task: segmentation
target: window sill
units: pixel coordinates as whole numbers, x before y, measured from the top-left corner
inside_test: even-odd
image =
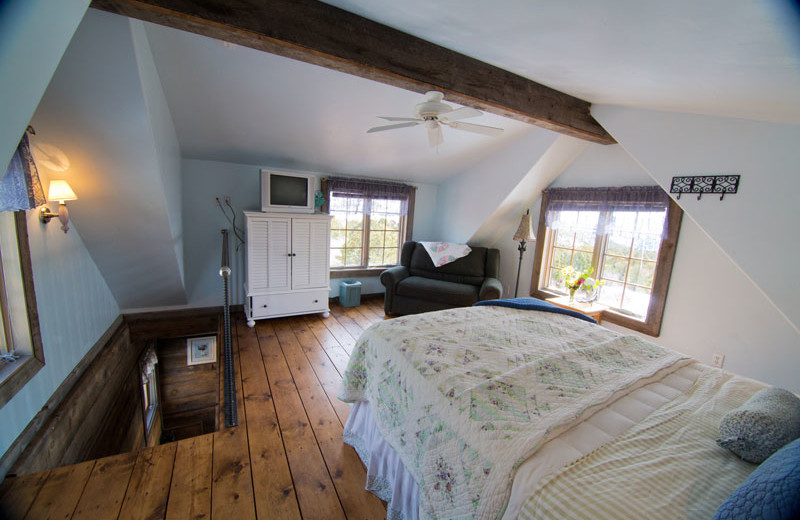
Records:
[[[0,370],[0,407],[4,406],[45,364],[31,355],[24,355],[19,359],[12,363],[4,363]]]
[[[621,313],[617,312],[612,309],[605,309],[603,316],[603,322],[612,323],[619,326],[654,337],[658,337],[660,333],[660,324],[650,323],[646,321],[636,319]],[[548,298],[565,296],[566,293],[562,294],[550,291],[540,289],[531,296],[545,300]]]
[[[384,271],[394,266],[382,266],[384,267],[366,268],[330,268],[330,277],[333,278],[367,277],[378,277]]]

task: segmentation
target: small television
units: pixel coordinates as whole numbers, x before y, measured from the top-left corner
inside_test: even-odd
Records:
[[[315,176],[306,174],[277,171],[261,170],[261,211],[269,212],[313,213],[315,209]]]

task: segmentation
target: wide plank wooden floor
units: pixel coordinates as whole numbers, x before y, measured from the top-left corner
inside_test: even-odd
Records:
[[[366,471],[354,450],[342,442],[342,430],[350,409],[335,396],[356,338],[371,324],[384,319],[382,299],[371,299],[354,308],[345,308],[333,302],[329,318],[314,315],[258,321],[255,328],[248,328],[241,316],[234,316],[239,426],[194,438],[39,473],[5,479],[0,488],[2,512],[8,520],[83,519],[247,520],[252,519],[386,519],[385,505],[365,489]]]

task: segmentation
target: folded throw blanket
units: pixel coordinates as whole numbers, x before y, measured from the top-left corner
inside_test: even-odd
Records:
[[[512,308],[526,310],[532,310],[562,314],[578,318],[591,323],[598,323],[595,319],[579,312],[563,308],[537,298],[515,298],[511,299],[485,300],[475,303],[474,306],[495,306]]]
[[[445,242],[419,242],[425,249],[428,253],[435,267],[440,267],[467,255],[471,252],[471,248],[465,244],[460,244]]]

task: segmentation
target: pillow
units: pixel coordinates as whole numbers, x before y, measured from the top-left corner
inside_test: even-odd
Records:
[[[787,520],[800,518],[800,438],[779,450],[758,467],[722,504],[715,515],[713,520]]]
[[[718,445],[728,449],[748,462],[761,463],[783,446],[800,437],[800,398],[787,390],[776,388],[766,388],[756,393],[741,406],[727,413],[720,422]]]

